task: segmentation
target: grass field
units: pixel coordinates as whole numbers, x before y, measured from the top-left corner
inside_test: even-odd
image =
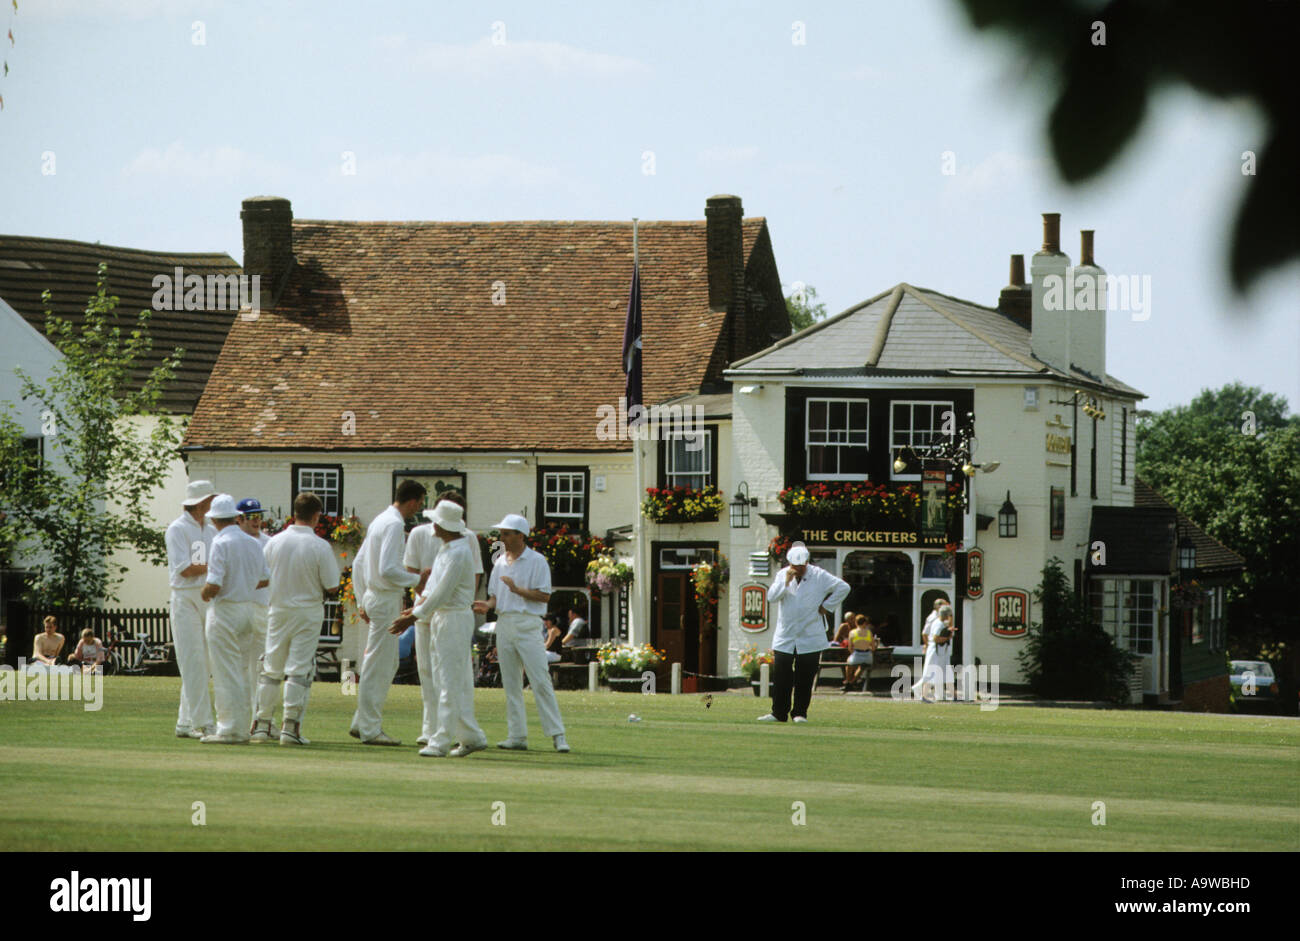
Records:
[[[1158,712],[1008,707],[982,713],[977,707],[816,697],[807,726],[756,724],[765,704],[747,694],[715,695],[708,709],[699,696],[559,693],[573,753],[557,755],[539,729],[529,692],[530,752],[490,750],[461,760],[417,757],[419,687],[394,686],[388,702],[386,728],[412,747],[365,748],[346,735],[355,701],[334,684],[316,684],[305,728],[312,747],[210,746],[173,737],[178,678],[109,677],[99,712],[85,712],[79,702],[0,702],[0,850],[952,850],[1300,850],[1300,721]],[[493,743],[505,736],[504,699],[501,690],[477,690],[477,717]],[[206,825],[193,825],[194,801],[205,804]],[[1105,802],[1106,824],[1093,825],[1095,801]],[[504,826],[493,824],[495,802],[504,802]],[[803,802],[805,823],[795,825],[796,802]]]

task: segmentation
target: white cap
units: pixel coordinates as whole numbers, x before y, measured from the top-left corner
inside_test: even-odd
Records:
[[[508,529],[520,532],[526,535],[530,532],[530,526],[528,521],[524,516],[517,514],[507,514],[499,523],[495,524],[495,529]]]
[[[181,502],[184,507],[196,506],[208,497],[216,493],[212,483],[207,480],[196,480],[188,484],[185,499]]]
[[[457,533],[466,532],[465,527],[462,508],[457,504],[448,500],[440,500],[432,511],[425,510],[425,516],[442,529]]]
[[[802,544],[794,544],[787,553],[788,564],[795,565],[803,565],[808,562],[810,555],[808,549]]]
[[[228,494],[217,494],[206,516],[212,519],[234,519],[241,515],[232,496]]]

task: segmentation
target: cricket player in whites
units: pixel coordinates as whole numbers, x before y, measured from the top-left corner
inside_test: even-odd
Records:
[[[258,605],[260,613],[254,624],[254,637],[249,649],[248,669],[249,685],[251,693],[250,709],[255,715],[257,707],[258,690],[267,636],[267,622],[270,593],[269,587],[256,591],[254,601]],[[246,498],[239,501],[236,506],[240,513],[238,524],[241,530],[258,541],[264,553],[270,538],[262,529],[263,508],[256,498]]]
[[[498,613],[496,636],[499,664],[506,698],[508,731],[506,740],[497,744],[500,749],[526,750],[527,726],[522,684],[526,671],[545,733],[552,737],[557,752],[570,752],[550,675],[543,642],[541,615],[545,613],[552,588],[550,566],[543,555],[526,546],[525,538],[529,530],[527,518],[517,514],[509,514],[496,526],[506,550],[496,558],[489,580],[487,601],[474,601],[473,611],[484,614],[495,608]]]
[[[324,597],[337,597],[340,573],[331,545],[314,532],[323,505],[318,495],[303,491],[294,500],[294,524],[270,539],[264,550],[271,578],[268,630],[251,741],[269,741],[272,737],[272,716],[283,685],[283,720],[279,740],[281,745],[309,745],[301,729],[315,667],[316,650],[324,618]]]
[[[415,650],[423,704],[422,733],[416,740],[420,746],[426,746],[437,730],[440,691],[437,685],[437,656],[432,643],[430,618],[415,619]],[[423,516],[430,521],[416,527],[408,534],[403,562],[408,571],[420,575],[420,581],[415,590],[417,598],[423,593],[435,559],[447,544],[436,537],[433,523],[434,509],[426,509]],[[465,530],[471,553],[476,593],[483,575],[482,559],[477,537],[472,531]],[[447,500],[465,509],[465,500],[457,491],[447,490],[441,496],[440,500]]]
[[[236,522],[240,515],[233,498],[227,494],[219,494],[213,500],[207,515],[217,529],[208,563],[207,580],[202,590],[203,600],[211,602],[206,617],[206,636],[213,681],[217,725],[216,732],[201,739],[203,744],[246,744],[250,741],[251,694],[248,688],[247,662],[259,611],[254,592],[269,585],[270,574],[260,544],[240,529]]]
[[[391,627],[392,633],[399,634],[419,618],[430,619],[437,671],[436,684],[439,691],[438,727],[419,755],[427,757],[446,757],[453,742],[459,744],[449,752],[452,757],[461,757],[487,748],[487,738],[475,721],[473,676],[470,661],[470,646],[475,627],[472,605],[475,588],[472,555],[478,552],[478,546],[469,544],[472,534],[465,528],[462,507],[448,500],[440,500],[433,510],[434,533],[444,547],[437,554],[424,592],[412,609],[402,612]]]
[[[368,627],[357,692],[357,705],[349,734],[370,745],[399,746],[400,741],[388,735],[382,728],[382,712],[398,663],[398,638],[388,631],[402,611],[404,590],[419,583],[419,575],[407,571],[403,564],[405,541],[405,519],[419,513],[424,505],[426,488],[415,481],[403,480],[397,487],[394,502],[371,522],[353,565],[353,584],[360,616]]]
[[[177,737],[199,739],[213,731],[213,716],[209,688],[209,664],[204,624],[208,605],[202,595],[212,541],[217,532],[205,517],[216,493],[210,481],[197,480],[188,484],[181,515],[167,526],[165,536],[171,593],[170,600],[170,620],[181,681],[181,692],[175,733]]]

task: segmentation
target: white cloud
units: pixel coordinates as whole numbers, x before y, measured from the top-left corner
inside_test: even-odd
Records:
[[[20,12],[25,17],[65,18],[69,17],[88,18],[157,18],[163,16],[190,15],[205,10],[212,11],[212,3],[199,0],[41,0],[37,2],[28,1],[20,3]]]
[[[741,147],[720,147],[708,148],[700,153],[700,160],[705,163],[712,164],[732,164],[752,160],[759,154],[759,148],[755,146],[745,146]]]
[[[283,169],[273,162],[233,147],[224,146],[209,150],[191,151],[181,141],[174,141],[164,149],[148,147],[136,154],[123,169],[124,175],[166,176],[196,180],[233,179],[250,176],[263,177],[280,174]]]
[[[412,43],[403,35],[388,35],[375,40],[375,46],[389,54],[405,58],[408,64],[420,70],[440,73],[484,75],[509,69],[564,75],[609,76],[650,74],[651,68],[641,61],[627,57],[581,49],[558,42],[507,39],[504,43],[494,44],[489,36],[465,45],[420,42]]]
[[[837,77],[843,80],[858,81],[876,81],[882,79],[885,74],[882,70],[876,67],[864,64],[838,72]]]

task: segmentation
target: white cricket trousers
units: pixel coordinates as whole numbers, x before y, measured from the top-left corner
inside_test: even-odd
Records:
[[[258,700],[258,689],[267,639],[267,630],[269,610],[267,606],[256,604],[259,614],[254,624],[254,636],[249,648],[249,654],[247,667],[249,687],[251,692],[250,707],[252,714],[256,715]]]
[[[177,723],[177,729],[201,729],[211,727],[214,721],[209,690],[209,661],[205,630],[205,620],[208,603],[202,600],[201,587],[191,588],[172,588],[170,602],[170,624],[181,681],[181,689]]]
[[[377,593],[367,589],[362,600],[362,606],[370,620],[366,644],[362,657],[357,693],[357,707],[351,724],[363,742],[377,737],[382,731],[382,712],[399,660],[399,637],[389,633],[389,629],[401,612],[402,592]]]
[[[522,685],[524,672],[528,678],[545,735],[553,737],[565,731],[551,680],[543,642],[542,621],[538,615],[511,612],[498,614],[496,633],[498,659],[506,700],[508,739],[522,743],[527,737],[527,724]]]
[[[486,743],[486,736],[476,722],[474,714],[474,689],[469,657],[475,622],[473,612],[468,609],[434,611],[431,627],[437,672],[437,684],[440,689],[438,707],[438,728],[429,743],[436,748],[446,749],[453,743],[458,742],[465,745]]]
[[[422,736],[427,742],[433,738],[438,729],[439,703],[440,692],[437,677],[437,653],[433,646],[431,622],[417,620],[415,624],[415,650],[423,704]]]
[[[316,651],[325,614],[323,604],[298,607],[269,609],[267,640],[257,692],[256,721],[271,720],[283,686],[283,720],[302,723],[315,670]]]
[[[251,694],[248,688],[247,660],[261,606],[253,602],[222,601],[218,598],[213,601],[208,610],[206,632],[212,675],[218,735],[228,735],[248,739],[251,723]]]

